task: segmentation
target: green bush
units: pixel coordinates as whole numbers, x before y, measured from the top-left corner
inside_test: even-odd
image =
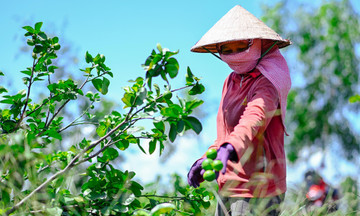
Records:
[[[191,113],[204,102],[196,98],[196,95],[203,93],[205,88],[187,67],[184,87],[172,89],[170,83],[179,74],[179,64],[174,56],[179,52],[173,52],[158,45],[157,50],[153,50],[143,65],[145,74],[130,81],[131,86],[126,86],[121,100],[124,104],[123,109],[109,113],[99,121],[94,122],[96,110],[94,104],[102,101],[101,96],[107,94],[113,73],[105,63],[105,56],[98,54],[93,56],[87,51],[84,59],[89,66],[81,70],[85,78],[81,84],[70,78],[53,82],[52,78],[58,67],[52,63],[61,47],[58,37],[50,37],[41,30],[42,23],[38,22],[34,27],[28,26],[22,27],[26,30],[27,44],[32,47],[32,65],[21,72],[26,88],[13,95],[9,94],[5,87],[0,87],[1,100],[0,117],[1,134],[0,139],[0,214],[11,215],[155,215],[165,214],[199,215],[204,208],[208,208],[214,196],[203,188],[194,189],[180,182],[179,177],[175,177],[173,195],[159,195],[152,192],[144,192],[144,186],[133,180],[135,173],[116,169],[112,163],[132,145],[136,146],[145,154],[151,154],[158,148],[161,154],[164,148],[164,142],[168,140],[172,142],[187,130],[192,130],[199,134],[202,129],[201,122]],[[90,123],[96,127],[96,137],[83,137],[79,143],[64,133],[75,128],[81,128],[84,122]],[[80,98],[87,101],[88,106],[80,111],[80,115],[73,119],[64,118],[64,108],[71,104],[76,105]],[[44,84],[48,87],[41,91],[48,96],[40,98],[31,95],[32,90]],[[91,85],[97,90],[83,93],[85,87]],[[185,93],[184,98],[174,94],[180,91]],[[159,81],[165,83],[163,88],[160,88]],[[150,127],[144,122],[152,122]],[[0,76],[6,75],[1,71]],[[143,148],[148,144],[148,149]]]

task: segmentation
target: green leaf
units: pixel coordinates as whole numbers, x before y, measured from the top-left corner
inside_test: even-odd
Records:
[[[137,197],[141,195],[141,190],[145,189],[138,183],[134,181],[131,181],[131,185],[129,189],[133,192],[136,197]]]
[[[118,151],[116,149],[112,148],[107,148],[103,153],[103,157],[108,160],[110,161],[116,159],[119,155]]]
[[[186,85],[192,85],[193,81],[194,83],[194,77],[193,79],[194,76],[189,67],[187,67],[186,81]]]
[[[94,79],[93,78],[92,83],[96,90],[97,89],[100,93],[102,90],[102,88],[103,84],[101,79]]]
[[[136,100],[136,104],[134,105],[139,105],[143,104],[143,102],[147,95],[147,91],[146,88],[142,87],[136,92],[137,97]]]
[[[161,109],[160,114],[161,112],[161,115],[168,117],[172,117],[177,118],[179,117],[182,111],[182,108],[177,104],[172,104],[168,107],[165,107]]]
[[[87,50],[85,57],[86,63],[87,63],[93,62],[93,56],[92,58],[91,53],[90,55],[88,51]]]
[[[53,44],[58,43],[59,42],[59,38],[57,37],[53,37],[52,40]]]
[[[163,121],[156,122],[154,121],[153,123],[155,127],[155,128],[164,133],[165,129],[165,125]]]
[[[166,61],[169,57],[170,57],[179,53],[179,50],[174,52],[172,51],[166,51],[165,56]]]
[[[105,136],[107,129],[107,127],[103,124],[101,124],[96,130],[97,134],[101,137]]]
[[[160,44],[158,42],[157,46],[157,50],[158,49],[161,54],[163,50]]]
[[[0,196],[2,201],[2,202],[7,203],[9,203],[11,199],[10,194],[5,190],[1,190],[0,194],[2,195]]]
[[[16,122],[12,120],[6,120],[2,122],[1,126],[3,131],[7,133],[9,133],[13,132],[16,126]]]
[[[182,120],[181,120],[177,122],[177,133],[181,133],[184,132],[185,128],[185,122]]]
[[[151,154],[155,151],[156,147],[156,142],[157,144],[156,140],[152,139],[149,143],[149,154]]]
[[[166,76],[166,72],[165,71],[161,71],[160,74],[162,79],[169,84],[169,82]]]
[[[92,190],[88,188],[89,189],[86,189],[83,193],[84,197],[85,196],[89,195],[92,191]]]
[[[169,137],[170,141],[173,142],[175,141],[177,134],[177,126],[174,124],[170,124]]]
[[[124,103],[126,108],[127,107],[131,107],[133,105],[133,101],[135,97],[133,94],[129,93],[125,93],[123,98],[121,99]]]
[[[166,65],[165,63],[165,71],[168,73],[171,78],[175,78],[177,75],[179,70],[179,66],[178,61],[174,58],[169,58],[167,61]]]
[[[37,77],[35,77],[33,81],[42,81],[45,80]]]
[[[38,53],[42,52],[43,48],[41,45],[36,45],[33,50],[34,53]],[[39,63],[38,65],[40,65]]]
[[[195,99],[191,101],[187,101],[185,107],[186,111],[190,111],[194,110],[197,107],[203,104],[204,102],[204,101],[196,99]]]
[[[191,128],[193,129],[195,133],[199,134],[202,130],[202,125],[200,121],[196,118],[191,116],[187,116],[189,117],[184,118],[185,122],[187,122],[190,127]]]
[[[90,145],[90,141],[89,141],[84,138],[79,144],[79,147],[82,149],[84,149]]]
[[[48,67],[48,71],[54,73],[54,70],[58,68],[57,66],[52,66],[54,65]]]
[[[169,213],[176,208],[175,205],[174,205],[170,203],[163,203],[161,204],[160,204],[154,207],[151,211],[151,215],[154,216],[159,216],[166,213]]]
[[[352,103],[360,102],[360,95],[355,95],[349,98],[349,102]]]
[[[38,34],[40,38],[40,40],[44,40],[43,41],[48,39],[47,35],[43,32],[41,32]]]
[[[35,24],[35,31],[38,32],[39,32],[43,24],[43,22],[39,22]]]
[[[0,94],[5,93],[9,92],[7,90],[7,89],[2,86],[0,86]]]
[[[1,113],[0,114],[1,115],[3,119],[7,119],[10,118],[11,114],[11,111],[8,109],[3,109]]]
[[[141,151],[145,154],[146,154],[146,152],[140,144],[139,141],[137,144]]]
[[[156,91],[156,94],[158,98],[160,94],[160,86],[159,88],[158,84],[155,84],[153,85]]]
[[[294,162],[298,159],[298,155],[297,152],[293,151],[292,151],[288,153],[287,156],[288,160],[293,163]]]
[[[102,53],[100,56],[100,62],[103,63],[105,62],[106,58]]]
[[[104,95],[108,93],[108,89],[110,82],[107,78],[103,77],[102,81],[101,79],[93,79],[92,82],[94,86],[98,91]]]
[[[35,30],[30,26],[23,26],[25,27],[21,27],[31,33],[35,33]]]
[[[80,89],[76,89],[76,92],[81,95],[83,96],[84,94],[82,90]]]
[[[4,76],[5,75],[1,70],[0,72],[0,76]]]
[[[29,40],[28,38],[27,43],[29,46],[34,46],[35,45],[34,40],[30,39]]]
[[[163,152],[165,146],[164,145],[162,141],[159,141],[160,145],[159,152],[159,156],[161,156]]]
[[[129,147],[129,141],[124,139],[121,140],[115,143],[116,147],[120,150],[124,151],[125,150]]]
[[[100,54],[98,54],[94,57],[93,61],[95,64],[99,64],[101,59],[101,58]]]
[[[150,90],[151,90],[152,81],[152,77],[148,77],[146,80],[147,83]],[[149,72],[146,72],[146,76],[147,76]]]
[[[102,86],[102,91],[99,91],[104,95],[106,95],[108,92],[108,88],[110,84],[110,82],[107,78],[103,77]]]
[[[48,137],[52,137],[59,140],[62,140],[62,136],[54,129],[52,129],[47,131],[43,134],[50,136]]]
[[[58,207],[53,207],[55,208],[46,208],[46,213],[48,213],[48,215],[57,216],[61,216],[63,212],[63,211],[62,209]]]
[[[145,210],[143,209],[139,209],[141,210],[136,210],[136,212],[134,212],[134,216],[151,216],[150,211]]]
[[[205,87],[201,84],[197,83],[189,90],[189,95],[195,95],[203,93],[205,91]]]

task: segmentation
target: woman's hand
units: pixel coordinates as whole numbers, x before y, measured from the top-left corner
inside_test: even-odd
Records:
[[[238,161],[238,158],[234,148],[231,144],[227,143],[223,145],[217,150],[217,156],[214,160],[219,160],[223,163],[223,167],[221,171],[222,174],[225,174],[228,161],[229,160],[234,161]],[[195,188],[200,186],[200,183],[204,181],[203,175],[205,171],[202,167],[202,162],[207,158],[203,158],[198,160],[192,165],[192,166],[187,176],[188,178],[188,184],[191,186],[195,187]],[[219,174],[219,172],[215,172],[216,174],[216,179],[218,178]]]
[[[223,163],[223,167],[221,171],[222,174],[225,174],[228,161],[228,160],[235,161],[235,162],[238,161],[236,153],[234,147],[230,144],[228,143],[221,145],[217,152],[217,156],[215,160],[219,160]],[[218,173],[217,176],[218,178]]]
[[[192,166],[189,171],[188,176],[187,174],[188,180],[188,184],[196,188],[200,186],[200,183],[204,181],[203,176],[204,171],[201,166],[203,161],[206,159],[204,158],[197,160]]]

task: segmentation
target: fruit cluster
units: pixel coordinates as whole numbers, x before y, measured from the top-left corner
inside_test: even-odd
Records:
[[[203,175],[204,180],[209,181],[213,181],[216,177],[215,171],[220,171],[223,167],[223,163],[219,160],[215,160],[216,156],[217,158],[217,153],[216,149],[209,149],[206,153],[206,157],[207,157],[202,163],[202,167],[205,171]]]

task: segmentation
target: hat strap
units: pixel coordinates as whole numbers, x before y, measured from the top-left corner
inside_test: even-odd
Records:
[[[206,51],[210,53],[222,61],[222,60],[219,56],[212,52],[210,50],[203,46],[202,48],[206,50]]]
[[[263,57],[278,43],[278,41],[276,41],[272,44],[273,45],[269,47],[261,56],[258,60],[257,65],[258,65]],[[254,71],[256,67],[252,70],[253,71]]]
[[[273,47],[280,41],[275,41],[272,46],[269,46],[271,47],[267,49],[261,56],[259,60],[260,61]]]

